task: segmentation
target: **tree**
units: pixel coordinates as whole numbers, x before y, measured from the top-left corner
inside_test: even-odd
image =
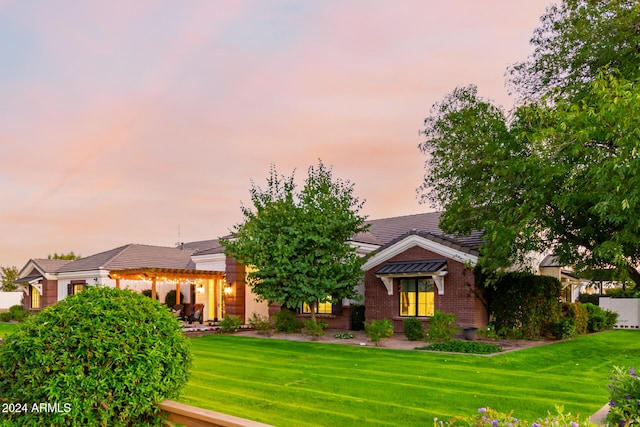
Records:
[[[425,180],[419,190],[423,199],[444,210],[441,225],[446,232],[465,234],[474,229],[484,231],[480,265],[489,270],[527,262],[529,251],[547,251],[550,247],[561,262],[581,270],[617,267],[622,279],[629,278],[640,284],[637,268],[640,263],[640,108],[640,7],[637,2],[587,2],[567,0],[560,6],[549,9],[532,41],[538,48],[528,63],[515,66],[520,78],[513,80],[526,102],[514,109],[509,117],[497,106],[479,97],[474,86],[459,88],[433,107],[425,123],[425,141],[418,146],[427,157]],[[604,40],[587,55],[589,45],[595,41],[584,27],[592,21],[600,33],[605,28],[617,36]],[[629,53],[630,48],[619,34],[634,35],[635,56]]]
[[[48,259],[69,260],[74,260],[79,259],[82,257],[80,255],[76,255],[73,251],[68,252],[67,254],[63,253],[59,254],[57,253],[52,254],[54,255],[48,254]]]
[[[333,178],[332,170],[319,161],[318,167],[309,167],[303,190],[297,192],[293,174],[288,178],[278,174],[272,165],[267,182],[267,189],[263,189],[253,184],[250,191],[253,208],[242,206],[244,222],[234,227],[230,238],[221,240],[226,255],[252,267],[247,278],[250,286],[259,299],[278,303],[287,308],[299,308],[304,302],[310,306],[313,320],[318,302],[338,301],[355,295],[355,287],[363,276],[360,269],[364,261],[347,242],[354,234],[365,231],[364,218],[358,214],[364,204],[353,193],[353,183]]]
[[[0,291],[8,292],[14,291],[19,287],[14,283],[19,277],[19,272],[16,266],[4,266],[0,268],[0,273],[1,285]]]

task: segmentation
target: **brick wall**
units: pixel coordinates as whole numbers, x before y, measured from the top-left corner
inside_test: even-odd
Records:
[[[231,258],[226,257],[226,262],[225,270],[226,278],[226,282],[232,286],[232,294],[225,296],[225,310],[228,315],[234,315],[239,317],[242,323],[246,323],[245,302],[245,269],[244,265]]]
[[[436,287],[434,299],[435,309],[440,311],[457,314],[459,325],[466,327],[472,326],[479,327],[486,326],[488,318],[486,310],[481,301],[476,295],[475,278],[472,270],[467,268],[460,262],[448,258],[447,263],[447,274],[444,279],[444,295],[439,295]],[[393,286],[393,295],[388,295],[387,289],[381,280],[375,276],[375,272],[388,262],[397,261],[413,261],[431,259],[443,259],[441,255],[417,246],[414,246],[393,258],[370,269],[365,276],[365,289],[366,321],[385,319],[389,319],[393,321],[396,332],[402,332],[404,317],[399,317],[399,298],[398,289],[399,281],[395,278]],[[426,328],[428,319],[424,318],[423,323]]]

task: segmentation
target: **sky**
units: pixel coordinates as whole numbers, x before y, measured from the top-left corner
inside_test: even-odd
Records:
[[[425,158],[418,149],[422,124],[432,105],[459,86],[476,84],[480,95],[510,110],[514,102],[504,86],[507,66],[526,59],[532,52],[529,40],[551,0],[314,0],[233,0],[90,0],[0,0],[0,266],[23,266],[31,259],[71,251],[84,257],[130,243],[171,246],[175,243],[212,239],[228,234],[231,228],[242,221],[241,204],[249,205],[251,182],[263,187],[271,165],[281,174],[303,180],[319,159],[333,168],[333,176],[353,183],[356,197],[366,200],[361,214],[374,219],[432,211],[430,205],[420,204],[415,190],[423,180]]]

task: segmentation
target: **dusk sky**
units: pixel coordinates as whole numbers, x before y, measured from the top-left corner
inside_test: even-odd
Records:
[[[86,256],[130,243],[172,246],[177,242],[212,239],[226,234],[241,218],[240,203],[248,204],[251,179],[263,186],[272,163],[279,173],[305,179],[308,167],[320,159],[333,169],[334,177],[354,182],[356,196],[366,200],[362,213],[373,219],[431,211],[417,201],[416,190],[423,178],[425,157],[418,150],[420,128],[432,105],[456,87],[476,83],[481,96],[494,100],[508,111],[515,101],[506,94],[504,73],[508,65],[524,60],[533,51],[528,41],[551,0],[450,0],[380,1],[374,0],[256,1],[188,0],[32,1],[0,0],[0,265],[23,267],[29,259],[70,251]]]

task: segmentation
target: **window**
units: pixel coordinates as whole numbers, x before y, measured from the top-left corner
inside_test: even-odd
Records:
[[[41,307],[41,295],[38,290],[34,287],[30,285],[31,304],[31,308],[34,309],[40,309]]]
[[[411,317],[415,316],[422,317],[433,316],[435,307],[434,304],[434,281],[430,278],[408,278],[404,279],[400,279],[400,292],[399,294],[400,302],[399,306],[400,316],[407,317]]]
[[[322,303],[321,302],[317,303],[316,312],[318,314],[332,314],[332,303],[333,302],[330,301]],[[311,309],[309,305],[305,303],[304,302],[302,312],[305,313],[311,313]]]
[[[80,282],[72,281],[67,287],[67,292],[68,296],[75,295],[85,289],[87,285],[86,282]]]

